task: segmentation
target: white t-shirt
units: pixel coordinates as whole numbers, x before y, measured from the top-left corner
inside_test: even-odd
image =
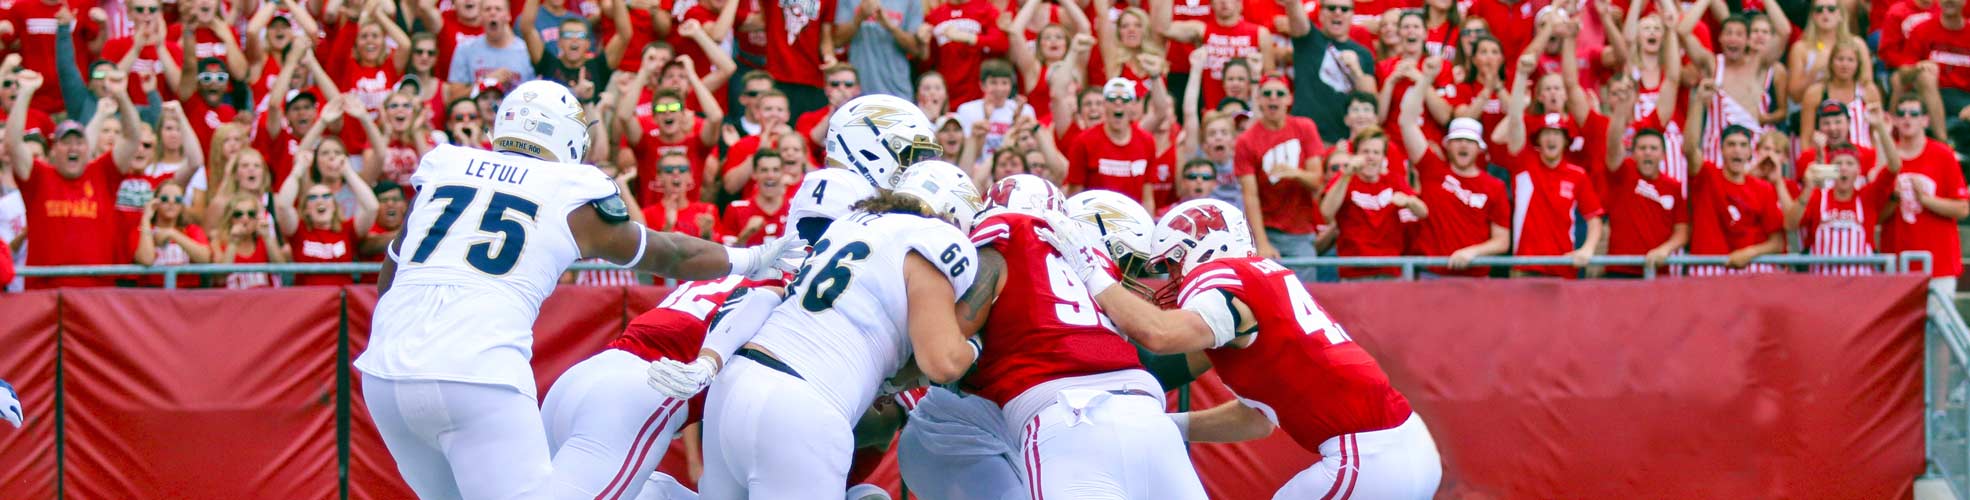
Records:
[[[977,161],[982,164],[989,164],[991,155],[1001,147],[1016,118],[1011,100],[994,110],[989,122],[991,127],[984,139],[984,144]],[[985,119],[984,107],[985,103],[983,99],[962,103],[955,112],[956,119],[964,128],[968,135],[972,124]],[[1035,110],[1029,105],[1025,105],[1017,111],[1023,115],[1033,115]]]
[[[956,295],[970,288],[975,274],[976,252],[965,234],[947,222],[913,215],[859,213],[832,223],[803,265],[801,275],[788,287],[789,295],[752,340],[794,369],[848,421],[855,421],[876,398],[882,382],[893,375],[914,352],[906,332],[908,293],[903,271],[907,256],[914,251],[947,272]]]
[[[531,330],[542,301],[552,292],[566,268],[581,257],[566,215],[591,201],[617,195],[613,182],[593,166],[542,161],[521,156],[441,145],[422,158],[411,180],[419,195],[406,219],[403,243],[390,251],[397,265],[391,290],[378,300],[369,347],[354,364],[366,374],[389,379],[441,380],[506,385],[532,396],[536,390],[529,364],[533,342]]]
[[[13,240],[25,231],[27,222],[23,194],[16,190],[0,196],[0,240],[12,244]],[[17,266],[25,264],[27,241],[22,239],[22,243],[11,247],[13,259]],[[0,283],[0,287],[10,292],[20,292],[23,286],[23,278],[16,276],[10,283]]]

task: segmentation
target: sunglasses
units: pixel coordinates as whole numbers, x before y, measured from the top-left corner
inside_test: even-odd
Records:
[[[412,50],[413,55],[436,55],[438,50],[434,49],[426,49],[416,48]]]
[[[161,8],[160,6],[133,6],[129,8],[133,13],[140,14],[154,14],[159,12]]]
[[[155,142],[140,142],[138,147],[145,149],[151,149],[155,147]]]
[[[659,173],[688,173],[691,167],[687,166],[680,166],[673,165],[669,166],[659,166],[658,169]]]
[[[666,113],[682,111],[683,107],[680,102],[672,102],[668,103],[663,103],[653,104],[652,107],[653,111],[657,113]]]
[[[475,121],[479,119],[478,113],[459,113],[451,116],[452,121]]]
[[[854,87],[858,85],[858,82],[854,81],[828,81],[828,86],[836,88],[843,88]]]
[[[1286,97],[1291,95],[1290,91],[1277,89],[1265,89],[1260,91],[1260,95],[1266,97]]]
[[[392,102],[386,104],[386,108],[394,110],[397,109],[413,109],[415,105],[407,102]]]
[[[1817,5],[1813,7],[1813,12],[1818,13],[1830,13],[1839,11],[1839,7],[1836,5]]]
[[[255,217],[259,216],[257,211],[247,211],[235,210],[231,212],[232,218],[237,219],[242,218]]]
[[[1468,37],[1475,37],[1489,34],[1488,29],[1476,28],[1471,29],[1466,29],[1461,31],[1461,36]]]
[[[1329,4],[1321,6],[1322,10],[1330,12],[1351,12],[1355,8],[1351,5],[1342,5]]]
[[[109,73],[105,70],[97,70],[99,71],[94,71],[90,74],[90,78],[93,80],[106,78]]]
[[[582,31],[562,31],[559,36],[563,38],[582,40],[588,39],[589,33]]]
[[[1123,103],[1136,101],[1133,96],[1115,95],[1108,95],[1103,97],[1109,102],[1121,102]]]
[[[755,90],[747,90],[742,94],[746,97],[751,98],[755,98],[763,94],[765,91]]]
[[[1214,180],[1216,176],[1214,173],[1191,173],[1183,175],[1185,179],[1195,181],[1205,181]]]
[[[229,81],[229,74],[222,72],[202,72],[198,74],[198,81],[201,83],[225,83]]]
[[[320,200],[325,200],[332,199],[333,196],[329,194],[309,194],[305,196],[305,200],[309,202]]]
[[[163,203],[182,204],[184,200],[183,196],[160,195],[156,199]]]

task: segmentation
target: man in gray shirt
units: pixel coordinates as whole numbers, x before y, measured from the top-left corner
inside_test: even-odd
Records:
[[[833,34],[836,40],[851,40],[849,61],[858,71],[863,94],[884,94],[914,100],[914,85],[910,77],[909,58],[924,53],[914,34],[924,17],[923,4],[918,0],[841,0],[838,4]]]
[[[454,53],[446,87],[447,99],[453,99],[469,95],[474,84],[484,80],[497,80],[501,86],[510,86],[520,82],[534,79],[533,65],[527,45],[514,33],[506,2],[486,2],[481,8],[481,15],[485,23],[485,37],[462,43]]]

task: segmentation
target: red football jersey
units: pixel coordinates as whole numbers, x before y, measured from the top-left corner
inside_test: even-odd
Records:
[[[1669,239],[1675,225],[1690,223],[1689,207],[1684,197],[1682,184],[1662,171],[1653,180],[1642,177],[1634,160],[1630,158],[1624,162],[1609,185],[1607,204],[1609,234],[1608,255],[1644,255]],[[1609,266],[1608,273],[1638,275],[1643,273],[1641,266]]]
[[[1340,256],[1400,256],[1405,248],[1405,234],[1398,212],[1402,209],[1394,204],[1393,197],[1397,192],[1414,196],[1414,192],[1404,181],[1385,175],[1372,184],[1357,176],[1349,182],[1345,194],[1329,191],[1328,196],[1345,196],[1334,218],[1340,232],[1335,253]],[[1399,275],[1399,269],[1386,267],[1378,268],[1341,267],[1338,276],[1345,278]]]
[[[1481,171],[1473,177],[1465,177],[1455,174],[1441,155],[1430,151],[1419,161],[1417,169],[1421,183],[1420,197],[1428,208],[1428,217],[1418,222],[1413,246],[1420,254],[1430,256],[1448,256],[1455,251],[1490,240],[1492,226],[1511,228],[1511,210],[1504,182]],[[1473,268],[1458,270],[1446,268],[1432,268],[1428,271],[1440,275],[1481,277],[1490,274],[1487,268]]]
[[[1205,351],[1223,382],[1247,404],[1261,410],[1304,449],[1316,452],[1322,442],[1338,435],[1388,429],[1403,423],[1413,412],[1408,400],[1393,387],[1380,365],[1319,306],[1293,272],[1272,261],[1257,257],[1219,259],[1201,265],[1186,276],[1179,303],[1187,302],[1200,294],[1221,291],[1244,303],[1256,318],[1259,333],[1247,348],[1221,348]]]
[[[981,249],[991,247],[1005,258],[1006,281],[986,322],[984,347],[975,372],[965,379],[966,388],[1003,406],[1034,385],[1062,378],[1141,368],[1135,348],[1115,330],[1098,308],[1088,290],[1074,277],[1067,263],[1035,232],[1046,224],[1037,217],[1015,213],[1001,213],[982,220],[972,234],[973,243]]]
[[[666,296],[658,305],[634,318],[619,337],[609,343],[606,347],[626,351],[648,361],[667,359],[688,362],[695,360],[707,334],[710,321],[729,296],[742,285],[747,288],[778,283],[747,280],[740,276],[728,276],[714,280],[696,281],[681,283]]]
[[[1514,256],[1549,256],[1566,254],[1577,249],[1573,234],[1574,217],[1594,218],[1603,215],[1603,207],[1593,191],[1588,175],[1581,167],[1566,163],[1551,167],[1544,165],[1537,152],[1529,146],[1519,156],[1507,163],[1513,172],[1514,202]],[[1527,272],[1570,278],[1577,276],[1577,271],[1570,266],[1526,266],[1518,268]]]
[[[1695,255],[1725,255],[1733,251],[1765,242],[1770,236],[1783,230],[1783,216],[1779,209],[1775,189],[1766,181],[1748,175],[1742,183],[1731,183],[1717,165],[1706,162],[1692,183],[1690,196],[1692,228],[1690,250]]]

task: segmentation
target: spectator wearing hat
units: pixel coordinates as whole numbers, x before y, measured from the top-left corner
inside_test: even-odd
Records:
[[[1401,255],[1407,246],[1404,211],[1418,220],[1428,220],[1428,208],[1405,178],[1391,177],[1387,154],[1388,138],[1379,128],[1370,127],[1351,139],[1352,153],[1334,155],[1333,161],[1337,174],[1320,199],[1320,213],[1337,228],[1336,255],[1346,257],[1385,257]],[[1391,267],[1378,268],[1344,267],[1337,272],[1342,280],[1395,278],[1400,275],[1399,269]]]
[[[1505,143],[1505,157],[1493,160],[1504,165],[1511,174],[1514,200],[1513,216],[1513,254],[1519,256],[1571,256],[1574,266],[1524,266],[1514,269],[1514,275],[1534,274],[1574,279],[1595,253],[1603,234],[1603,207],[1584,168],[1566,161],[1565,155],[1578,132],[1571,117],[1562,110],[1526,117],[1530,99],[1528,76],[1532,71],[1529,57],[1520,60],[1520,71],[1514,78],[1512,97],[1501,130],[1494,132],[1491,139]],[[1576,216],[1586,219],[1586,237],[1576,242],[1573,230]],[[1529,132],[1533,144],[1527,145]]]
[[[92,2],[61,0],[21,0],[13,2],[0,17],[14,27],[12,52],[22,55],[21,67],[46,75],[55,75],[59,67],[84,67],[103,46],[107,32],[101,22],[106,13]],[[52,92],[36,95],[30,107],[45,116],[64,112],[63,96]],[[64,32],[81,39],[87,51],[59,53],[56,49],[65,42],[59,39]],[[40,130],[45,134],[53,129],[51,125]],[[86,117],[71,117],[69,119],[86,120]]]
[[[1293,83],[1294,94],[1299,97],[1293,101],[1292,115],[1311,118],[1319,127],[1321,137],[1328,141],[1339,141],[1350,137],[1342,119],[1347,110],[1346,95],[1357,90],[1371,92],[1377,89],[1373,70],[1376,66],[1374,55],[1367,48],[1349,38],[1355,4],[1353,0],[1327,0],[1319,3],[1320,11],[1317,24],[1309,20],[1305,5],[1299,2],[1282,2],[1288,25],[1282,34],[1292,39],[1292,64],[1298,77]]]
[[[1606,201],[1609,231],[1608,254],[1625,256],[1642,255],[1662,273],[1661,263],[1669,256],[1683,250],[1690,240],[1690,210],[1683,183],[1666,174],[1667,142],[1662,132],[1652,127],[1645,127],[1635,131],[1629,147],[1623,147],[1621,131],[1628,128],[1633,114],[1632,102],[1619,100],[1613,106],[1606,141],[1606,164],[1610,174]],[[1641,277],[1645,272],[1640,266],[1609,266],[1607,275],[1619,277]]]
[[[184,113],[189,118],[190,128],[201,144],[209,142],[216,128],[233,120],[237,112],[236,108],[226,100],[232,91],[231,76],[225,69],[223,61],[217,58],[203,58],[193,65],[185,67],[176,94],[184,96],[193,96],[181,100]]]
[[[1750,261],[1760,255],[1783,253],[1786,248],[1782,208],[1793,203],[1781,173],[1773,169],[1768,179],[1752,175],[1751,168],[1763,158],[1754,160],[1753,131],[1739,126],[1725,127],[1721,135],[1722,166],[1703,160],[1701,147],[1693,142],[1686,142],[1683,147],[1691,169],[1690,176],[1691,232],[1690,253],[1697,255],[1729,255],[1727,266],[1693,266],[1688,272],[1695,276],[1730,274],[1747,270],[1751,272],[1775,272],[1778,268],[1768,265],[1750,265]],[[1687,126],[1696,126],[1715,93],[1714,83],[1704,80],[1692,92]]]
[[[1430,144],[1420,127],[1407,125],[1424,120],[1422,96],[1410,92],[1399,105],[1403,126],[1400,131],[1408,157],[1416,159],[1418,196],[1430,215],[1420,220],[1409,246],[1425,256],[1448,256],[1452,261],[1448,268],[1429,268],[1426,273],[1442,276],[1483,277],[1490,273],[1487,268],[1468,268],[1472,259],[1482,256],[1500,255],[1510,251],[1511,206],[1504,183],[1485,172],[1479,160],[1486,148],[1482,124],[1477,118],[1453,118],[1441,145]]]
[[[1244,211],[1253,233],[1253,240],[1260,255],[1269,258],[1314,256],[1319,254],[1314,241],[1324,223],[1315,201],[1317,189],[1324,186],[1323,159],[1327,149],[1315,120],[1296,114],[1288,115],[1296,99],[1285,80],[1274,77],[1260,83],[1259,120],[1237,138],[1234,151],[1234,167],[1241,186]],[[1315,277],[1311,268],[1297,272],[1303,281],[1313,281]]]
[[[484,82],[505,88],[534,78],[533,61],[527,44],[513,33],[508,4],[501,0],[488,0],[478,7],[485,24],[483,38],[465,41],[458,46],[452,57],[447,75],[447,96],[465,96],[475,82]]]
[[[936,140],[942,149],[947,152],[952,151],[963,151],[966,145],[967,139],[964,127],[953,114],[946,114],[935,119],[933,124],[936,132]]]
[[[1799,167],[1795,173],[1797,179],[1805,180],[1807,172],[1806,166],[1821,163],[1831,164],[1830,160],[1822,162],[1823,155],[1827,150],[1851,148],[1857,156],[1862,173],[1859,182],[1864,185],[1877,175],[1877,150],[1856,143],[1861,139],[1850,135],[1855,127],[1849,123],[1851,119],[1850,109],[1842,102],[1827,99],[1813,112],[1815,129],[1813,133],[1802,137],[1801,150],[1794,164]],[[1824,187],[1807,183],[1812,188]],[[1826,176],[1827,181],[1835,176]]]
[[[55,127],[47,161],[35,159],[18,141],[0,141],[0,153],[7,155],[15,179],[20,187],[26,208],[28,227],[49,229],[35,233],[37,243],[27,257],[26,264],[36,266],[79,265],[105,265],[126,262],[130,259],[115,217],[115,189],[128,172],[119,166],[129,166],[136,144],[121,143],[115,151],[91,159],[85,156],[89,145],[80,123],[65,121]],[[42,75],[32,70],[14,74],[14,80],[26,99],[15,99],[5,125],[6,138],[22,137],[31,97],[45,83]],[[27,288],[48,288],[66,286],[109,286],[113,280],[104,277],[30,278]],[[126,97],[119,117],[127,128],[135,128],[136,116]]]
[[[1156,158],[1156,140],[1130,119],[1131,108],[1140,109],[1135,82],[1119,77],[1110,80],[1102,87],[1103,96],[1106,101],[1102,127],[1088,130],[1070,143],[1067,151],[1068,165],[1065,186],[1070,195],[1088,189],[1102,189],[1137,197],[1148,211],[1155,212],[1147,171],[1150,162]]]
[[[1824,149],[1825,157],[1833,169],[1809,169],[1806,179],[1808,186],[1829,186],[1811,188],[1802,203],[1795,203],[1784,207],[1785,226],[1788,231],[1798,231],[1807,254],[1817,256],[1852,256],[1871,255],[1877,252],[1876,233],[1883,211],[1894,207],[1888,201],[1894,193],[1894,182],[1864,182],[1871,167],[1863,164],[1857,146],[1842,145]],[[1855,275],[1873,274],[1873,267],[1866,265],[1813,265],[1811,271],[1818,274]],[[1893,175],[1901,171],[1901,160],[1894,147],[1883,150],[1881,167]],[[1891,144],[1886,127],[1877,116],[1869,126],[1880,143]]]

